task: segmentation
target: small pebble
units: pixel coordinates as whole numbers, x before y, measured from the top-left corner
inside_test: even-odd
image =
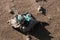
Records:
[[[10,14],[11,10],[11,9],[9,9],[8,11]]]
[[[37,9],[39,12],[41,8],[41,7],[40,5]]]
[[[8,12],[11,14],[14,14],[14,11],[11,9],[10,8]]]
[[[29,35],[27,35],[26,38],[26,40],[30,40],[31,39]]]
[[[51,20],[51,17],[49,15],[48,19]]]

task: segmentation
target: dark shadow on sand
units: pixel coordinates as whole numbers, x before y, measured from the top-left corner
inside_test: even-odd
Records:
[[[37,22],[37,23],[33,29],[29,32],[29,35],[31,35],[35,37],[40,40],[52,40],[50,39],[54,37],[48,35],[51,34],[48,30],[46,30],[45,26],[48,26],[49,24],[45,22]],[[25,34],[27,33],[23,33],[22,31],[19,30],[21,29],[14,29],[21,33]]]
[[[41,14],[46,16],[46,9],[42,7],[40,8],[42,9],[38,10],[43,12]]]
[[[47,0],[36,0],[36,2],[44,1],[47,2]]]
[[[39,39],[40,40],[52,40],[50,39],[54,37],[48,35],[51,33],[47,30],[46,30],[45,26],[48,26],[49,24],[45,22],[38,22],[35,26],[33,30],[31,32],[30,30],[30,35],[31,35]]]

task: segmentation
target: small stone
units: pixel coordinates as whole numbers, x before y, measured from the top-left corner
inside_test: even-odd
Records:
[[[10,14],[11,10],[11,9],[9,9],[8,11]]]
[[[9,12],[12,14],[15,14],[14,11]]]
[[[37,9],[39,12],[41,8],[41,7],[40,5]]]
[[[39,12],[42,13],[42,11]]]
[[[51,17],[49,15],[48,19],[51,20]]]
[[[31,39],[29,35],[27,35],[26,38],[26,40],[30,40]]]
[[[13,8],[10,8],[9,12],[12,14],[17,15],[18,13],[18,11],[14,8],[16,7],[11,7]]]
[[[11,14],[14,14],[14,11],[11,9],[10,8],[8,12]]]

